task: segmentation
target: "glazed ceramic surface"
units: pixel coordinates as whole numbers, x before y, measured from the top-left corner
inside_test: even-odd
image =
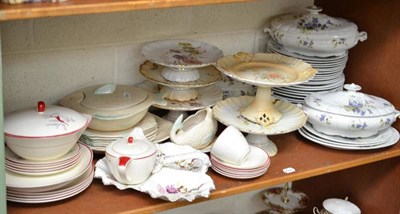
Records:
[[[186,145],[178,145],[171,143],[157,144],[158,149],[164,160],[161,169],[152,174],[147,180],[140,184],[130,185],[123,184],[117,181],[113,176],[106,163],[105,158],[99,160],[96,164],[95,177],[101,179],[104,185],[113,185],[121,190],[132,189],[149,194],[153,198],[158,198],[172,202],[177,201],[192,201],[197,198],[202,197],[207,197],[210,195],[210,191],[216,189],[212,179],[206,173],[208,168],[211,164],[207,155]],[[202,163],[198,166],[193,165],[193,163]]]
[[[336,213],[355,214],[361,214],[361,210],[354,204],[347,200],[347,199],[330,198],[323,201],[323,210],[322,208],[319,212],[318,208],[314,207],[313,212],[315,214],[320,214],[331,213],[335,214]]]
[[[83,132],[89,124],[92,118],[90,115],[82,114],[68,108],[57,106],[49,106],[45,107],[41,105],[38,109],[27,109],[11,113],[5,116],[4,123],[4,131],[6,144],[11,150],[19,156],[29,160],[48,160],[58,158],[64,155],[73,148],[76,143]]]
[[[330,135],[336,135],[344,137],[350,137],[354,138],[359,137],[369,137],[378,133],[378,131],[386,129],[393,123],[400,114],[388,101],[378,97],[358,92],[361,88],[360,86],[353,84],[348,84],[344,87],[347,91],[337,92],[329,92],[313,93],[306,97],[303,109],[308,115],[308,120],[317,131]]]
[[[250,146],[244,136],[238,129],[233,126],[229,126],[225,128],[217,138],[214,143],[210,153],[214,156],[225,162],[232,164],[239,165],[243,163],[247,158],[250,152]]]
[[[268,32],[273,39],[284,46],[287,50],[305,55],[316,56],[323,56],[342,55],[349,49],[355,46],[360,41],[365,41],[367,38],[367,32],[358,32],[358,28],[353,22],[344,19],[331,17],[324,14],[319,13],[323,9],[315,6],[306,8],[309,10],[309,14],[297,15],[298,14],[284,15],[273,20],[269,28],[265,28],[265,32]]]
[[[271,135],[282,134],[297,130],[303,126],[307,122],[307,117],[304,112],[295,105],[285,101],[279,100],[274,100],[274,107],[282,113],[282,117],[277,123],[270,125],[266,127],[258,124],[250,122],[244,118],[240,114],[240,110],[244,107],[249,105],[254,99],[254,97],[246,96],[242,96],[240,97],[232,97],[219,102],[213,107],[214,115],[216,119],[227,126],[232,125],[239,129],[241,131],[248,133],[267,135]]]
[[[23,192],[27,193],[51,191],[62,188],[69,184],[72,181],[79,177],[87,171],[92,165],[93,155],[91,150],[85,145],[80,145],[81,153],[81,158],[77,164],[73,167],[61,173],[54,174],[50,175],[40,176],[34,176],[22,175],[8,171],[6,169],[6,185],[8,189],[15,191]]]
[[[219,58],[223,56],[222,51],[218,48],[214,46],[201,41],[189,40],[161,40],[159,41],[155,41],[148,43],[142,47],[142,52],[145,58],[157,64],[162,65],[167,67],[186,68],[195,68],[204,67],[209,65],[213,63]]]
[[[194,114],[189,116],[183,122],[182,115],[175,121],[170,133],[170,137],[171,141],[177,144],[182,145],[189,145],[196,149],[201,149],[207,147],[211,143],[215,136],[217,129],[217,122],[213,115],[212,108],[207,107],[198,111]]]
[[[192,111],[201,109],[215,105],[216,102],[222,100],[223,94],[221,90],[217,86],[212,85],[196,89],[198,93],[197,98],[193,100],[181,102],[179,101],[175,101],[164,99],[164,95],[160,93],[156,92],[156,96],[155,103],[152,105],[158,108],[169,110],[181,111],[185,111],[187,110]]]
[[[381,132],[385,135],[390,134],[389,138],[382,142],[376,142],[366,141],[370,143],[364,144],[360,144],[356,141],[352,139],[345,138],[341,138],[342,141],[347,141],[347,143],[337,142],[321,137],[321,133],[318,135],[312,134],[314,133],[306,129],[302,128],[298,130],[301,135],[306,138],[316,143],[330,148],[342,150],[367,150],[383,148],[392,146],[398,142],[400,138],[400,134],[395,128],[389,127],[387,131],[382,131],[377,134],[380,134]],[[366,138],[366,140],[373,139],[375,138]]]
[[[136,184],[141,183],[147,179],[151,174],[154,168],[156,162],[157,150],[156,146],[145,137],[141,128],[134,128],[132,132],[128,136],[114,142],[110,144],[106,147],[106,151],[105,156],[106,156],[107,164],[114,177],[120,182],[126,184]]]
[[[258,53],[254,54],[248,53],[240,52],[233,55],[223,57],[217,61],[216,67],[226,75],[242,82],[263,87],[277,87],[294,85],[308,81],[313,78],[317,71],[308,64],[301,60],[284,56],[280,54],[276,54]]]
[[[94,174],[94,165],[91,165],[84,173],[75,179],[74,179],[65,186],[59,189],[49,191],[37,192],[28,192],[18,191],[7,189],[7,200],[10,201],[22,203],[46,203],[51,202],[58,201],[69,198],[78,194],[84,191],[92,183]]]
[[[145,61],[140,67],[140,72],[144,77],[153,82],[157,84],[167,86],[179,88],[191,88],[204,87],[212,84],[219,80],[220,80],[221,76],[219,71],[213,66],[206,66],[198,69],[200,75],[199,78],[193,81],[179,82],[172,82],[167,80],[161,76],[161,73],[164,67],[164,66],[156,64],[149,61]]]
[[[261,197],[263,202],[267,205],[268,208],[275,211],[279,213],[287,214],[298,213],[304,210],[307,206],[310,200],[308,196],[304,193],[300,191],[293,189],[285,189],[285,187],[274,187],[276,188],[271,188],[262,193]]]
[[[93,119],[88,128],[101,131],[119,131],[132,127],[140,121],[146,114],[149,107],[153,104],[154,98],[152,94],[142,89],[131,86],[118,85],[112,84],[105,85],[98,85],[85,88],[71,94],[61,99],[59,104],[73,109],[79,112],[82,112],[93,116]]]

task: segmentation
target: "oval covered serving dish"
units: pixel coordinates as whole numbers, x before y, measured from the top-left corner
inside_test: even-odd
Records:
[[[80,112],[88,114],[93,116],[92,122],[89,124],[89,128],[100,131],[118,131],[130,128],[137,124],[145,115],[148,109],[153,103],[154,99],[154,95],[142,89],[135,87],[122,85],[109,84],[105,85],[99,85],[88,87],[73,93],[61,99],[60,104]]]
[[[32,160],[46,160],[59,157],[65,154],[74,146],[81,135],[91,121],[91,115],[82,114],[71,109],[59,106],[53,105],[46,106],[44,102],[40,101],[38,104],[37,108],[24,109],[6,114],[4,118],[4,131],[6,144],[11,150],[21,157]]]
[[[308,121],[312,124],[314,129],[325,134],[352,138],[363,137],[368,137],[378,133],[378,131],[388,128],[400,115],[400,112],[396,110],[392,104],[382,98],[358,92],[362,88],[355,84],[347,84],[343,87],[347,90],[338,92],[330,92],[312,93],[305,98],[305,102],[303,109],[308,115]]]
[[[293,14],[281,16],[275,19],[270,23],[270,27],[265,28],[264,31],[269,33],[271,37],[289,51],[305,55],[312,56],[328,57],[329,56],[337,56],[345,54],[347,50],[355,46],[360,41],[365,41],[367,38],[367,32],[359,32],[357,25],[350,21],[345,19],[332,17],[319,13],[323,8],[312,6],[307,8],[310,13],[299,15]]]

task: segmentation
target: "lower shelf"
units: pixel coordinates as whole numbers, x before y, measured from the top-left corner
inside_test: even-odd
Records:
[[[246,180],[238,180],[225,177],[216,173],[211,168],[208,173],[213,179],[217,190],[212,191],[209,199],[202,198],[196,199],[193,203],[228,196],[259,189],[291,181],[300,181],[307,184],[310,177],[309,185],[313,186],[311,179],[318,176],[346,169],[351,172],[353,167],[360,166],[392,158],[399,169],[400,159],[392,157],[400,157],[400,144],[398,143],[391,147],[377,150],[363,151],[346,151],[330,149],[310,142],[306,140],[297,132],[287,134],[274,136],[268,136],[277,144],[279,151],[277,156],[271,158],[271,165],[267,173],[258,178]],[[68,213],[79,213],[86,211],[93,213],[151,213],[159,211],[187,205],[189,202],[178,202],[172,203],[157,199],[152,199],[149,195],[132,190],[127,190],[121,191],[113,186],[104,186],[99,179],[95,179],[91,186],[82,193],[76,196],[62,201],[43,204],[24,204],[8,202],[7,213],[57,213],[61,211]],[[390,197],[400,198],[399,187],[398,181],[393,189],[397,189],[397,194]],[[296,171],[288,174],[282,170],[290,167]],[[351,182],[356,183],[358,179],[364,179],[372,175],[364,175],[367,177],[356,177]],[[382,193],[383,198],[386,193]]]

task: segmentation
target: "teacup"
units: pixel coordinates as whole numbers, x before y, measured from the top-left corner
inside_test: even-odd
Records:
[[[241,165],[245,161],[247,157],[250,152],[250,147],[246,139],[242,133],[238,129],[233,126],[228,126],[217,138],[211,149],[211,154],[217,158],[225,162],[237,165]]]

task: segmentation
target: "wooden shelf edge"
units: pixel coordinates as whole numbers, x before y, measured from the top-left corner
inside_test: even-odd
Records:
[[[241,2],[249,2],[255,0],[166,0],[131,0],[127,1],[121,0],[98,0],[94,1],[88,0],[69,0],[65,2],[55,3],[35,3],[11,5],[2,3],[0,3],[0,21],[7,21],[23,19],[28,19],[63,16],[105,13],[152,9],[170,8],[175,7],[192,6],[196,6],[214,4],[234,3]]]
[[[121,214],[135,214],[152,213],[180,207],[192,204],[199,203],[209,200],[221,198],[235,195],[241,193],[253,191],[264,188],[288,182],[291,182],[304,179],[348,169],[359,166],[380,161],[389,159],[391,158],[400,157],[400,150],[394,150],[377,155],[368,157],[364,159],[358,159],[354,161],[350,162],[342,163],[335,164],[325,168],[320,169],[309,170],[305,172],[302,172],[290,174],[280,177],[254,182],[237,187],[221,190],[216,189],[211,193],[209,198],[199,198],[192,202],[183,201],[171,203],[168,202],[159,204],[153,206],[135,210],[133,211],[122,212]]]

